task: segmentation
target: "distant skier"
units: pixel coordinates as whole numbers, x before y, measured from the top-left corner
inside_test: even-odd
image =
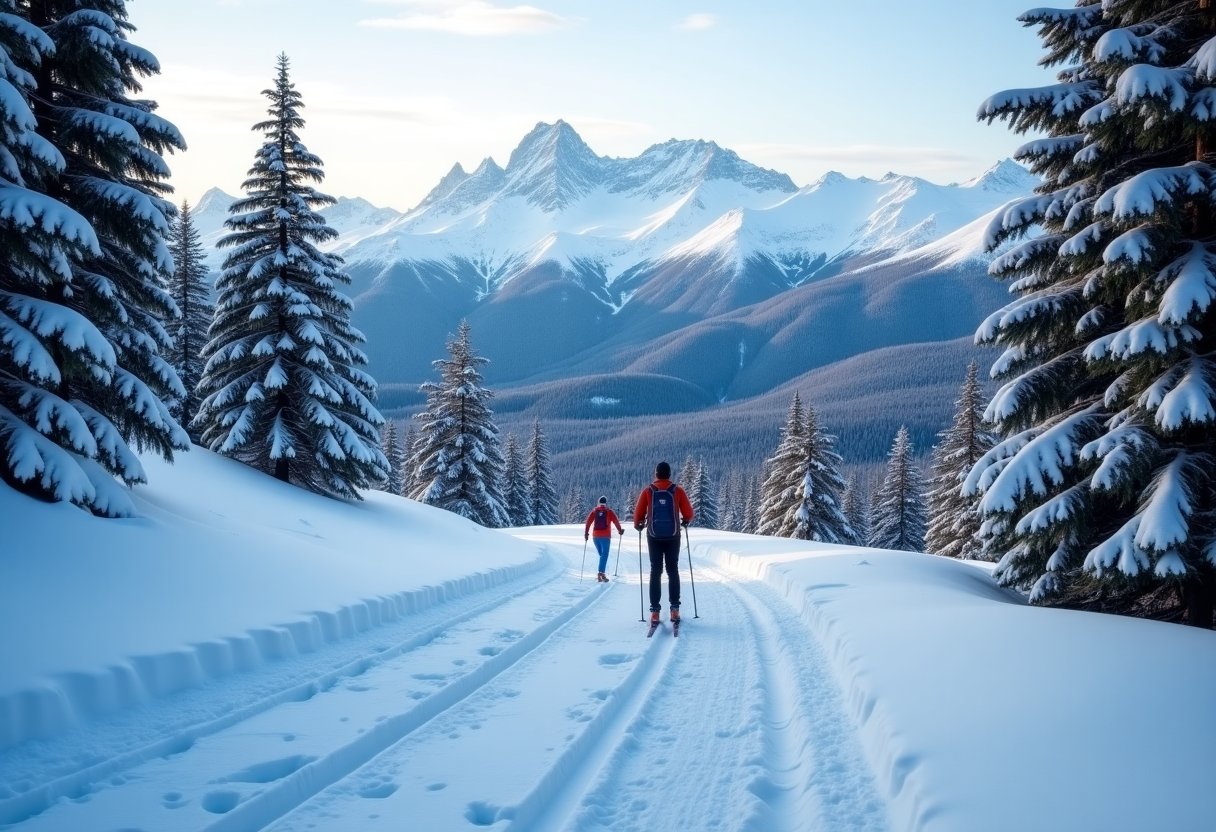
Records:
[[[624,530],[615,514],[607,505],[607,500],[606,496],[601,496],[596,507],[589,514],[585,523],[585,541],[590,531],[599,555],[599,566],[597,578],[598,582],[609,582],[606,573],[606,568],[611,546],[611,526],[615,525],[619,534],[624,535]]]
[[[673,622],[679,622],[680,590],[678,563],[681,542],[680,529],[692,521],[694,514],[691,504],[683,488],[671,481],[671,468],[667,462],[661,462],[656,466],[654,482],[641,493],[635,509],[634,526],[639,530],[646,528],[651,567],[650,586],[651,632],[659,624],[661,609],[661,581],[664,567],[668,576],[670,617]]]

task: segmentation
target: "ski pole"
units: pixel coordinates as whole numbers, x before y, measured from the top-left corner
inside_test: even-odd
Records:
[[[582,561],[582,565],[580,568],[580,584],[583,580],[584,573],[585,567],[585,561],[587,546],[587,540],[585,536],[585,538]]]
[[[695,587],[695,579],[693,573],[693,568],[691,556],[690,537],[687,532],[687,525],[685,528],[685,539],[689,562],[690,574],[690,583],[692,592],[694,607],[694,619],[700,617],[697,613],[697,607]]]
[[[645,622],[643,587],[642,558],[642,532],[640,528],[638,531],[639,537],[638,553],[639,561],[639,585],[640,621]]]
[[[623,531],[618,537],[618,556],[616,560],[616,567],[614,573],[614,577],[619,577],[619,564],[621,551],[623,540]]]

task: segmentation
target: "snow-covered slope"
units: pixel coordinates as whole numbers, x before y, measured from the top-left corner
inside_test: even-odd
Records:
[[[404,499],[375,493],[358,506],[316,497],[196,449],[172,466],[148,461],[149,485],[136,489],[137,519],[103,521],[70,506],[38,503],[0,484],[0,634],[0,824],[8,832],[233,830],[379,832],[394,823],[431,832],[637,829],[683,828],[799,832],[852,829],[930,832],[1130,832],[1207,829],[1216,807],[1210,739],[1216,732],[1216,633],[1158,622],[1029,606],[975,565],[940,557],[696,530],[687,564],[696,568],[695,590],[685,582],[681,635],[673,639],[668,624],[647,640],[628,551],[608,584],[579,579],[582,529],[573,525],[492,532]]]

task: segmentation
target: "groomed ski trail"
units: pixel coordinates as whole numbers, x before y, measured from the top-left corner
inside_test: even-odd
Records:
[[[639,832],[668,828],[741,832],[882,832],[889,822],[823,649],[774,589],[694,556],[701,618],[695,619],[687,582],[681,636],[675,639],[667,619],[650,640],[639,614],[636,571],[606,584],[577,581],[580,543],[567,528],[525,535],[550,551],[554,566],[459,604],[445,605],[396,628],[369,635],[350,661],[263,669],[237,689],[272,693],[238,700],[230,713],[199,723],[157,704],[152,713],[177,731],[158,745],[138,742],[124,750],[113,736],[124,719],[104,721],[87,731],[123,751],[111,761],[70,760],[67,776],[45,782],[61,790],[46,810],[3,828],[17,832],[374,832],[404,828],[440,832],[492,827],[500,832]],[[197,713],[213,714],[233,692],[232,682],[188,693]],[[141,741],[157,725],[126,715]],[[385,632],[409,637],[384,647]],[[52,774],[57,759],[43,759],[27,749]],[[73,792],[68,785],[102,771]]]

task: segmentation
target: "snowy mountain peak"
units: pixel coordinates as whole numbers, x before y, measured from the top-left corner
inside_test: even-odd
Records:
[[[809,186],[810,189],[818,189],[836,186],[846,182],[856,181],[850,179],[840,172],[832,170],[822,175]]]
[[[229,195],[216,186],[206,191],[193,207],[193,213],[196,217],[200,215],[209,215],[213,214],[226,217],[229,205],[236,201],[236,197]]]
[[[1006,158],[991,167],[981,175],[964,183],[960,187],[976,188],[996,193],[1020,194],[1032,189],[1040,183],[1040,179],[1024,167],[1010,159]]]
[[[456,188],[470,177],[458,161],[452,168],[428,194],[421,202],[420,206],[429,205],[451,194]]]
[[[566,207],[595,188],[599,182],[604,160],[597,156],[568,123],[558,120],[555,124],[540,123],[527,134],[512,153],[506,168],[508,183],[504,196],[522,196],[530,203],[549,213]]]

